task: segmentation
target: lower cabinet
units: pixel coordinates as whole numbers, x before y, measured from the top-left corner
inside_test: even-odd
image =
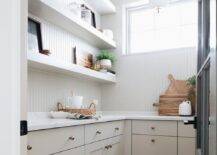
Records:
[[[115,137],[108,139],[100,141],[87,145],[86,146],[85,151],[85,155],[124,155],[122,136],[119,136]]]
[[[76,148],[69,150],[65,151],[54,154],[52,155],[85,155],[85,153],[84,146]]]
[[[176,155],[177,153],[177,137],[158,136],[142,135],[133,135],[132,140],[132,155],[145,155],[143,154],[152,155]]]
[[[178,155],[195,155],[196,142],[195,138],[183,137],[179,137],[178,140]]]

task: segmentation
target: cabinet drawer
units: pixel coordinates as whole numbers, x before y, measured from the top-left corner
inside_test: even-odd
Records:
[[[177,153],[177,137],[156,136],[143,135],[133,135],[132,142],[132,155],[145,155],[143,154],[152,155],[176,155]]]
[[[133,134],[139,134],[156,135],[162,135],[173,136],[177,136],[177,122],[175,121],[145,121],[135,120],[134,122],[133,120],[133,125],[132,130]]]
[[[89,144],[85,146],[85,155],[123,155],[123,145],[122,136],[118,136],[116,137],[115,137],[104,140]]]
[[[31,132],[28,135],[28,144],[31,148],[32,147],[29,151],[28,149],[28,155],[47,155],[65,150],[84,145],[84,126],[79,126],[75,127],[70,127],[54,129],[37,131]]]
[[[195,138],[189,138],[183,137],[179,137],[178,140],[178,155],[193,155],[197,154],[195,153],[196,151],[196,144],[195,140],[196,142]]]
[[[195,137],[196,135],[196,131],[193,127],[193,125],[184,125],[184,123],[182,122],[178,122],[178,136],[181,137]]]
[[[122,121],[115,121],[117,122],[112,122],[100,123],[88,125],[85,126],[85,142],[86,144],[97,141],[112,137],[117,136],[123,134],[124,126],[124,122]]]
[[[76,148],[70,150],[64,151],[58,153],[52,154],[55,155],[85,155],[85,151],[84,146]]]

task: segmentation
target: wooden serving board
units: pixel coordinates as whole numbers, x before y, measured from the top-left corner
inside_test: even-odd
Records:
[[[174,78],[171,74],[167,76],[170,81],[170,84],[168,88],[165,92],[165,93],[166,94],[160,95],[159,100],[159,105],[158,109],[159,115],[179,116],[179,106],[183,101],[188,100],[190,87],[185,80],[178,80],[174,79]]]
[[[161,103],[179,103],[184,101],[188,99],[186,98],[160,98],[159,101]]]
[[[160,98],[188,98],[188,94],[163,94],[165,95],[160,95]]]

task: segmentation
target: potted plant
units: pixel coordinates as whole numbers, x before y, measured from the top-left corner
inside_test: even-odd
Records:
[[[102,50],[97,56],[97,58],[96,56],[98,63],[99,61],[100,67],[101,69],[106,70],[111,68],[113,63],[114,63],[115,59],[115,58],[114,54],[108,51],[104,50]]]
[[[188,98],[191,102],[192,103],[193,115],[195,112],[196,105],[195,107],[196,101],[196,76],[195,75],[187,79],[187,83],[190,87],[189,91]]]

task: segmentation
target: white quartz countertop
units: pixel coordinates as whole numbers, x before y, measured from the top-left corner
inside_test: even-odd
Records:
[[[189,117],[171,116],[160,116],[156,114],[150,113],[124,113],[126,114],[120,113],[102,113],[100,118],[98,119],[93,118],[93,119],[78,120],[72,119],[54,119],[49,116],[49,113],[33,112],[32,112],[28,114],[28,131],[32,131],[49,129],[56,128],[73,126],[82,125],[88,124],[105,122],[123,120],[153,120],[172,121],[185,121],[194,119],[192,118],[194,117]]]

